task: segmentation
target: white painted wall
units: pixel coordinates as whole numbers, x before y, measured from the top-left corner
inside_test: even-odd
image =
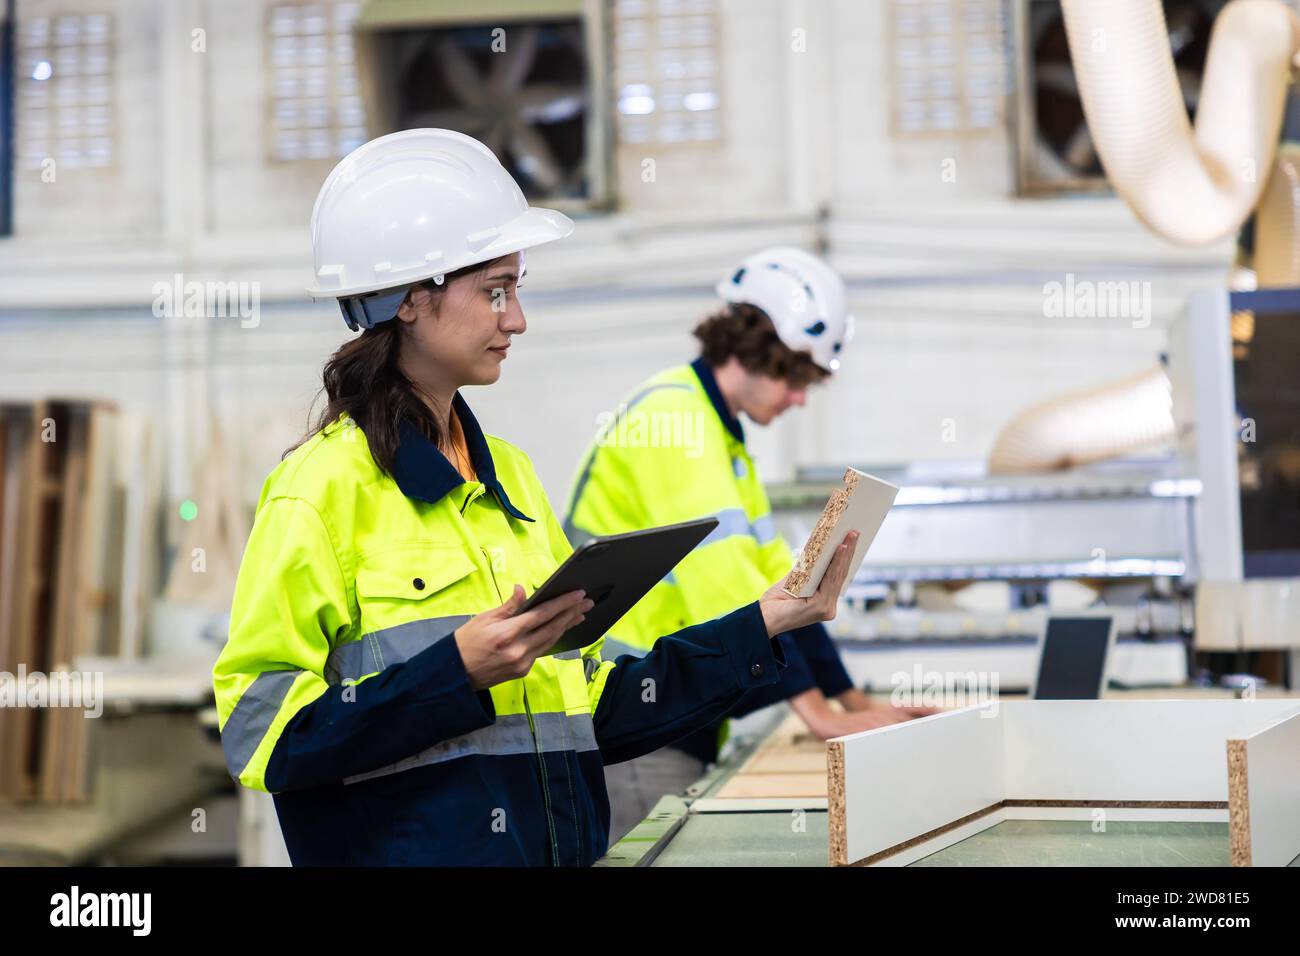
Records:
[[[823,241],[850,282],[859,330],[835,382],[770,429],[749,429],[767,478],[789,477],[801,463],[967,458],[986,454],[1002,424],[1023,405],[1068,388],[1089,386],[1153,363],[1165,343],[1165,329],[1190,290],[1222,283],[1231,249],[1177,250],[1149,237],[1114,199],[1022,201],[1011,197],[1011,151],[1006,130],[957,140],[896,141],[888,131],[884,2],[724,0],[726,144],[706,161],[660,156],[657,184],[632,186],[623,167],[623,212],[580,219],[574,237],[531,254],[524,298],[530,324],[497,386],[468,395],[487,428],[522,445],[532,456],[558,510],[598,415],[658,368],[693,357],[689,328],[712,307],[711,285],[743,254],[768,243]],[[268,167],[261,137],[263,0],[99,0],[116,11],[123,162],[113,189],[86,189],[69,176],[52,185],[19,177],[17,237],[0,240],[0,398],[60,393],[99,395],[160,413],[206,394],[238,441],[243,496],[253,501],[262,478],[301,429],[323,360],[348,334],[331,303],[312,304],[301,291],[311,276],[307,216],[323,170]],[[153,285],[181,270],[188,278],[258,282],[263,310],[257,329],[215,319],[207,333],[180,322],[171,333],[150,312]],[[1129,320],[1045,319],[1042,286],[1069,273],[1102,279],[1150,281],[1155,308],[1150,328],[1135,328]],[[168,380],[169,355],[189,353],[198,366]],[[207,53],[190,52],[191,30],[206,29]],[[791,52],[790,30],[806,29],[808,51]],[[941,181],[941,163],[956,159],[956,182]],[[943,420],[954,420],[955,441],[942,441]],[[198,430],[189,409],[176,428]],[[52,5],[52,0],[23,0],[20,9]]]

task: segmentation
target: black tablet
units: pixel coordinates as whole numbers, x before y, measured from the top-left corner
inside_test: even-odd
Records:
[[[575,590],[583,590],[594,605],[581,623],[565,632],[547,654],[553,654],[588,646],[601,637],[718,525],[718,519],[711,517],[683,523],[588,539],[528,599],[518,613]]]

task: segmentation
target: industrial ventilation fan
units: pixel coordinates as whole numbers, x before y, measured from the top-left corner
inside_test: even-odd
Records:
[[[1016,11],[1017,87],[1017,167],[1019,192],[1024,195],[1106,190],[1106,181],[1086,123],[1074,76],[1061,6],[1057,0],[1020,0]],[[1165,0],[1163,5],[1170,44],[1185,104],[1194,119],[1212,23],[1227,0]]]
[[[359,74],[371,136],[406,128],[439,127],[463,132],[488,144],[530,197],[583,199],[589,197],[589,112],[588,55],[581,18],[571,18],[479,23],[455,22],[376,24],[359,23],[356,36]]]

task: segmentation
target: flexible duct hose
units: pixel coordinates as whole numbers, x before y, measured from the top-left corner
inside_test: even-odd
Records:
[[[1171,438],[1174,434],[1171,386],[1163,367],[1157,366],[1133,376],[1095,388],[1056,397],[1022,411],[1001,431],[990,456],[988,472],[997,473],[1055,470],[1113,457]]]
[[[1236,232],[1258,204],[1255,266],[1259,285],[1300,285],[1300,145],[1277,145],[1291,67],[1300,48],[1300,18],[1277,0],[1236,0],[1225,7],[1214,23],[1194,132],[1185,109],[1172,58],[1160,0],[1062,0],[1073,66],[1089,130],[1112,186],[1145,225],[1163,238],[1190,246],[1214,242]],[[1171,386],[1162,366],[1136,376],[1044,402],[1021,413],[1001,431],[990,457],[989,472],[1052,470],[1112,457],[1173,437]]]
[[[1257,287],[1300,286],[1300,144],[1286,142],[1279,147],[1273,169],[1257,212],[1254,259]]]
[[[1175,71],[1160,0],[1063,0],[1063,12],[1075,75],[1090,133],[1112,186],[1149,229],[1171,241],[1192,246],[1214,242],[1235,233],[1258,204],[1278,141],[1290,68],[1300,45],[1300,19],[1278,0],[1233,0],[1215,19],[1193,132]]]

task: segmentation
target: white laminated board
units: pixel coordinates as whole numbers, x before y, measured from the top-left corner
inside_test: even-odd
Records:
[[[1091,808],[1106,807],[1112,819],[1229,821],[1233,865],[1284,865],[1300,854],[1300,699],[1209,701],[1026,701],[994,702],[832,740],[828,744],[829,833],[831,865],[894,865],[932,853],[1007,818],[1086,819]]]
[[[994,808],[1003,797],[1003,751],[999,720],[987,708],[975,706],[896,724],[828,742],[831,863],[840,865],[864,859],[940,828],[951,826]]]
[[[1228,748],[1231,851],[1234,865],[1287,866],[1300,852],[1300,715],[1291,715],[1243,738],[1229,741]]]
[[[1096,701],[1001,701],[1006,799],[1036,800],[1189,801],[1227,801],[1226,739],[1246,736],[1290,713],[1300,712],[1300,700],[1220,700],[1207,707],[1204,701],[1103,701],[1105,706],[1095,707]]]

